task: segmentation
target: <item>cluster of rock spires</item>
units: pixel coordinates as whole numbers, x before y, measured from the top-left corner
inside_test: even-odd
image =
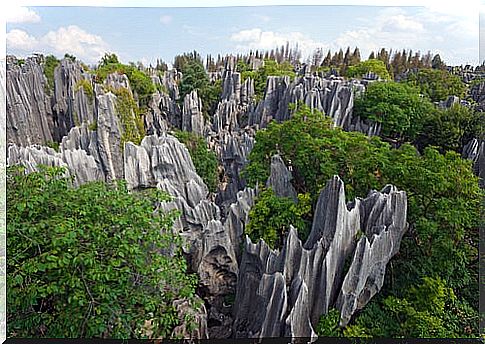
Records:
[[[109,89],[123,87],[132,91],[125,75],[109,75],[103,85],[97,84],[78,62],[64,59],[54,72],[54,91],[49,93],[41,62],[38,58],[28,58],[21,66],[11,57],[7,62],[7,113],[8,165],[22,164],[31,172],[40,165],[65,166],[77,185],[95,180],[107,181],[124,178],[132,190],[157,187],[173,195],[173,200],[162,205],[164,210],[179,209],[182,214],[174,226],[185,239],[185,247],[190,269],[198,274],[200,280],[198,294],[206,304],[197,311],[191,310],[186,300],[178,300],[175,306],[179,313],[190,312],[197,319],[198,327],[191,331],[182,325],[175,330],[177,334],[198,338],[289,336],[314,337],[317,320],[331,308],[340,310],[342,326],[347,324],[353,314],[364,306],[381,289],[387,263],[397,251],[406,226],[406,194],[389,185],[380,192],[371,191],[368,197],[345,205],[343,182],[337,177],[333,178],[322,191],[316,207],[311,234],[305,243],[301,242],[295,229],[291,228],[280,251],[273,251],[263,241],[253,243],[243,235],[249,212],[259,191],[248,187],[240,174],[254,145],[255,132],[273,120],[284,121],[291,117],[288,104],[300,101],[329,115],[336,125],[348,130],[358,130],[370,135],[379,135],[379,126],[351,117],[354,93],[364,91],[364,84],[303,74],[290,81],[288,77],[268,77],[265,96],[259,102],[254,95],[254,82],[249,78],[242,82],[233,57],[227,57],[223,72],[212,77],[222,79],[223,88],[220,102],[213,117],[208,119],[202,114],[202,103],[196,91],[186,95],[180,107],[178,84],[181,73],[173,70],[151,78],[167,91],[153,94],[144,118],[146,135],[139,145],[128,142],[122,144],[123,126],[116,110],[117,97]],[[187,148],[168,132],[172,127],[194,132],[205,137],[209,147],[217,153],[221,167],[221,180],[217,192],[213,195],[196,172]],[[296,193],[291,185],[291,173],[276,155],[272,160],[270,177],[268,183],[279,197],[289,197],[296,201]],[[467,152],[483,165],[484,150],[483,143],[470,146]],[[80,79],[93,84],[93,95],[80,86]],[[58,151],[46,145],[59,141]]]

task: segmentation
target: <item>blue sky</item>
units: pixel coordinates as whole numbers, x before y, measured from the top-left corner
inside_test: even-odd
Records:
[[[51,53],[62,57],[66,51],[89,63],[94,63],[107,51],[117,53],[124,62],[132,61],[153,62],[159,57],[170,63],[176,54],[196,50],[202,54],[235,53],[248,51],[252,49],[270,49],[288,42],[293,45],[297,43],[306,56],[317,48],[336,50],[348,46],[360,48],[363,58],[367,58],[370,51],[383,47],[397,49],[411,49],[415,51],[439,53],[445,61],[451,64],[479,64],[479,39],[478,13],[446,11],[433,7],[323,6],[277,6],[198,8],[129,8],[103,7],[34,7],[18,7],[7,15],[6,35],[7,53],[24,56],[34,52]]]

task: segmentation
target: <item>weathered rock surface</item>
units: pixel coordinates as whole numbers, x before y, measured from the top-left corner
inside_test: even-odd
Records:
[[[13,57],[9,57],[6,67],[7,127],[7,140],[12,143],[25,146],[33,144],[43,144],[53,141],[54,127],[53,117],[49,97],[46,93],[47,86],[47,81],[44,75],[42,67],[37,58],[27,58],[21,66],[17,64],[17,60]]]
[[[467,159],[473,160],[473,166],[475,174],[479,177],[479,184],[481,188],[485,188],[485,141],[483,140],[473,139],[466,144],[463,148],[462,156]]]
[[[336,306],[342,314],[341,322],[346,323],[355,310],[365,305],[381,287],[387,262],[397,251],[402,236],[407,227],[406,222],[406,194],[389,185],[380,192],[373,192],[365,199],[356,199],[353,203],[345,204],[344,184],[338,177],[334,177],[322,191],[316,207],[312,230],[305,244],[301,242],[295,229],[291,227],[280,252],[272,250],[262,240],[255,244],[247,237],[239,271],[239,278],[234,311],[234,331],[236,337],[247,337],[260,338],[266,336],[279,336],[290,335],[298,337],[314,337],[316,326],[321,315],[327,313],[330,307]],[[349,271],[343,270],[346,258],[352,258]],[[365,234],[362,238],[358,238],[359,231]],[[355,283],[357,276],[359,283]]]
[[[199,135],[203,136],[205,132],[205,121],[204,117],[202,113],[202,103],[198,95],[196,90],[195,90],[185,96],[183,105],[182,114],[182,130],[185,131],[193,132]]]
[[[362,92],[365,86],[356,81],[345,81],[339,78],[329,79],[322,78],[318,76],[307,75],[302,77],[296,77],[292,82],[288,76],[282,77],[268,77],[264,99],[258,105],[255,111],[250,114],[249,124],[256,124],[263,128],[273,119],[279,122],[289,119],[291,115],[291,111],[287,105],[294,103],[302,102],[307,105],[312,109],[316,109],[323,112],[334,120],[335,125],[346,128],[350,123],[353,106],[354,92]]]
[[[297,200],[297,194],[292,184],[291,185],[292,176],[291,172],[287,168],[284,163],[282,159],[279,155],[274,155],[271,160],[270,176],[267,182],[266,187],[271,187],[276,196],[281,197],[286,197],[291,198],[295,203]]]
[[[52,98],[52,106],[55,124],[55,141],[60,141],[74,126],[78,126],[82,123],[93,123],[94,119],[94,94],[88,94],[87,90],[82,86],[82,80],[87,83],[91,84],[90,76],[84,73],[80,63],[71,61],[70,59],[62,59],[60,63],[54,70],[54,92]]]

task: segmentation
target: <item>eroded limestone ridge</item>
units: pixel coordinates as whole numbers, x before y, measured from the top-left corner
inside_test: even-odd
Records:
[[[382,287],[387,263],[398,251],[402,237],[407,228],[406,216],[407,208],[407,198],[405,192],[399,191],[393,186],[389,185],[379,192],[372,190],[365,199],[357,199],[351,203],[345,204],[344,183],[335,175],[321,192],[315,211],[312,229],[307,241],[303,243],[298,237],[297,232],[292,226],[280,251],[270,249],[263,240],[253,244],[247,236],[239,270],[238,285],[234,309],[234,335],[240,338],[250,337],[255,338],[286,336],[291,337],[316,337],[315,330],[320,316],[327,313],[330,308],[337,308],[341,314],[341,325],[346,325],[356,311],[363,308]],[[350,265],[346,268],[346,262],[350,258]]]

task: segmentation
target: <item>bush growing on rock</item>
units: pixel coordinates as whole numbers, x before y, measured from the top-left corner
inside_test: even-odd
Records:
[[[116,73],[124,74],[129,78],[130,86],[138,99],[139,104],[142,109],[146,108],[151,98],[152,94],[156,92],[156,88],[151,79],[148,75],[133,65],[129,65],[121,64],[115,54],[106,54],[102,59],[95,72],[96,76],[98,82],[103,82],[109,74]]]
[[[291,198],[281,198],[276,196],[271,188],[260,191],[254,204],[249,213],[249,221],[245,230],[253,242],[257,242],[259,239],[263,239],[270,247],[274,249],[282,246],[283,233],[288,232],[290,224],[297,229],[300,236],[305,240],[309,232],[312,220],[309,216],[312,210],[310,197],[309,194],[302,194],[298,195],[298,202],[295,204]]]
[[[148,336],[142,331],[147,322],[152,324],[153,332],[151,337],[167,337],[180,321],[172,304],[175,299],[194,297],[196,281],[195,275],[188,274],[186,263],[181,254],[181,238],[172,232],[172,226],[176,213],[163,213],[154,210],[157,204],[168,199],[167,195],[155,190],[139,193],[128,193],[125,183],[121,181],[110,185],[100,182],[93,182],[74,189],[61,168],[50,168],[27,174],[20,167],[12,167],[7,170],[7,245],[9,252],[7,260],[7,306],[8,337],[55,337],[139,338]]]
[[[208,148],[204,138],[193,133],[184,131],[180,131],[176,130],[174,134],[180,142],[184,143],[187,148],[188,149],[196,171],[208,187],[211,192],[215,192],[217,190],[218,182],[218,162],[216,154]]]

